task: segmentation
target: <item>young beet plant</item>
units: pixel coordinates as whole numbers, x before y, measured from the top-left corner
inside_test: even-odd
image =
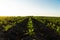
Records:
[[[30,36],[34,35],[34,33],[35,35],[34,30],[31,18],[29,18],[28,27],[28,31],[27,32],[29,35]]]

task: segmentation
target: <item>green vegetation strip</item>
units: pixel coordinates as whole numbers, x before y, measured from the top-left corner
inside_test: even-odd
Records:
[[[17,21],[13,23],[11,24],[13,25],[6,25],[4,28],[5,32],[6,31],[17,24],[17,23],[21,23],[24,19],[22,19]]]
[[[5,31],[6,31],[13,27],[18,23],[20,23],[25,19],[28,17],[19,17],[21,16],[14,17],[10,16],[12,17],[0,17],[0,28],[3,27]]]
[[[29,18],[28,27],[28,32],[27,32],[29,35],[30,36],[34,35],[34,33],[35,35],[34,30],[31,18]]]
[[[33,15],[33,18],[41,22],[47,26],[45,27],[48,27],[55,30],[59,35],[60,33],[60,17],[44,17],[36,16],[34,17]],[[47,21],[49,22],[46,22]]]

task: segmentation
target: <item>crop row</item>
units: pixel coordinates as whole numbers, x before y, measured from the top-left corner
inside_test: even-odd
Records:
[[[0,24],[1,22],[0,27],[0,40],[14,40],[21,38],[23,37],[21,36],[23,36],[26,29],[26,26],[28,19],[27,17],[9,17],[11,18],[7,17],[9,18],[1,19]],[[6,22],[6,23],[5,24],[5,22]],[[3,28],[3,26],[4,26],[4,27]],[[19,37],[20,38],[18,38],[18,37]]]
[[[32,17],[46,25],[46,27],[50,27],[48,28],[55,30],[59,35],[60,33],[60,18],[58,17]]]
[[[36,35],[37,40],[40,40],[38,39],[43,40],[60,40],[60,35],[56,33],[56,31],[46,26],[42,21],[38,21],[37,19],[32,18],[33,26],[34,27],[34,31]]]
[[[4,36],[4,40],[59,40],[60,39],[60,33],[59,33],[60,32],[60,26],[59,23],[60,23],[60,21],[59,21],[60,19],[59,18],[50,18],[49,16],[47,19],[46,17],[6,17],[6,18],[0,18],[0,34],[1,35],[0,38],[2,40],[1,37]],[[58,20],[57,20],[58,19]],[[56,22],[55,21],[56,21]],[[3,29],[3,30],[2,30]],[[3,32],[2,32],[3,31]]]

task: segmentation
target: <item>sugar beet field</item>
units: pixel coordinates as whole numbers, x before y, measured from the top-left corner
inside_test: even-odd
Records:
[[[60,17],[48,17],[34,16],[27,16],[23,17],[19,16],[15,17],[17,16],[9,16],[11,17],[4,16],[6,17],[2,16],[4,17],[0,17],[0,40],[60,40]]]

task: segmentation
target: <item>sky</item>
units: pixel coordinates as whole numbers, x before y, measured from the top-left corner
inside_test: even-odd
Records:
[[[0,16],[60,16],[60,0],[0,0]]]

